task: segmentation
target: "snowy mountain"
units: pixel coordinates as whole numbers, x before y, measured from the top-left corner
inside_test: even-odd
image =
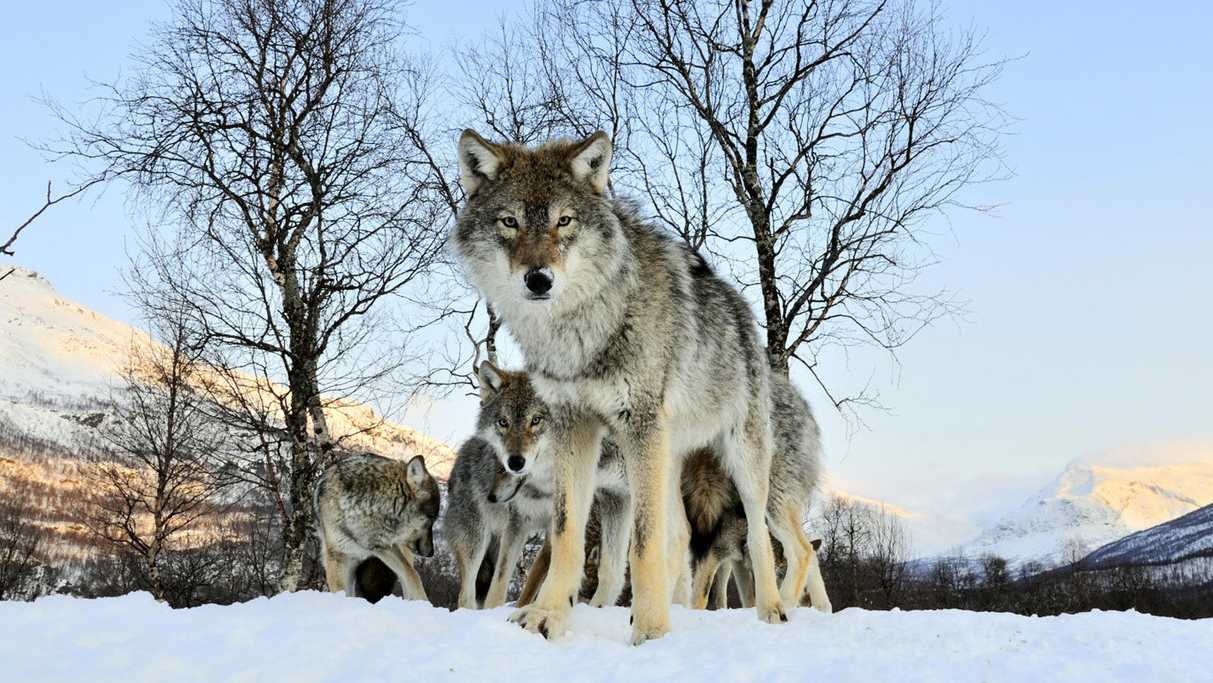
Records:
[[[1080,566],[1085,569],[1104,569],[1123,566],[1175,564],[1193,558],[1213,556],[1213,505],[1208,505],[1173,520],[1132,534],[1099,548],[1082,560]]]
[[[1130,534],[1177,518],[1213,502],[1213,460],[1206,451],[1197,449],[1189,452],[1172,452],[1169,456],[1174,462],[1166,463],[1155,454],[1143,455],[1138,461],[1143,465],[1105,464],[1074,461],[1052,482],[963,547],[967,555],[998,554],[1014,562],[1035,561],[1052,564],[1067,560],[1066,555],[1081,554]]]
[[[19,490],[23,498],[33,499],[41,514],[40,521],[66,538],[80,531],[68,509],[79,497],[81,463],[98,456],[97,429],[109,416],[111,388],[118,384],[118,371],[127,364],[132,350],[155,343],[143,332],[61,297],[49,282],[34,272],[19,268],[0,284],[0,491],[9,494]],[[413,429],[383,419],[368,406],[338,400],[327,410],[330,427],[347,448],[368,450],[397,458],[425,455],[432,472],[445,477],[455,456],[448,446]]]

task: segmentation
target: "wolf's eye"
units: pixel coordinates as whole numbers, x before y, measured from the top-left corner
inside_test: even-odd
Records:
[[[518,228],[518,223],[516,218],[512,216],[505,216],[500,219],[501,223],[506,227],[511,228]]]
[[[535,427],[542,423],[544,419],[544,415],[534,415],[531,420],[531,427]]]
[[[558,227],[565,227],[569,225],[572,220],[572,216],[561,216],[557,223]]]
[[[509,421],[505,418],[499,418],[496,422],[497,426],[503,429],[509,428]]]

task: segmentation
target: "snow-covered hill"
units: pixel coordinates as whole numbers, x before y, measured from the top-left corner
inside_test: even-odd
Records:
[[[630,647],[627,609],[575,607],[569,636],[551,643],[506,621],[510,609],[447,612],[424,603],[390,599],[374,605],[332,594],[301,592],[237,605],[171,610],[142,594],[88,601],[54,596],[31,603],[0,603],[0,619],[9,634],[0,643],[5,679],[17,681],[290,681],[515,681],[538,680],[615,681],[1000,681],[1206,681],[1213,662],[1213,620],[1176,620],[1133,613],[1099,612],[1043,618],[957,611],[871,612],[852,608],[830,616],[807,609],[794,610],[787,625],[758,624],[752,610],[695,611],[672,609],[673,633],[638,647]]]
[[[20,267],[0,284],[0,492],[18,488],[40,508],[40,522],[66,536],[81,531],[67,508],[81,497],[72,493],[80,487],[79,463],[98,456],[97,430],[111,412],[110,391],[119,383],[118,372],[127,364],[132,350],[155,343],[145,333],[61,297],[50,283],[36,273]],[[381,418],[370,407],[347,401],[336,401],[327,412],[330,426],[346,448],[368,450],[398,458],[425,455],[432,471],[444,477],[455,457],[446,444],[405,426]]]
[[[1155,565],[1173,564],[1197,557],[1213,557],[1213,505],[1208,505],[1171,521],[1148,528],[1098,548],[1084,559],[1079,566],[1085,569],[1104,569],[1122,566]]]
[[[80,424],[73,411],[46,411],[49,406],[79,407],[105,404],[119,372],[130,356],[131,349],[154,343],[143,332],[90,310],[57,294],[50,283],[34,272],[19,267],[0,287],[0,395],[0,417],[45,439],[65,438],[65,444],[75,445],[70,438],[73,426],[64,422]],[[403,457],[421,453],[438,462],[450,461],[452,453],[448,446],[409,428],[382,419],[369,407],[349,402],[339,402],[329,411],[333,429],[352,448],[365,448],[391,456]]]
[[[1213,502],[1213,459],[1206,450],[1196,449],[1172,452],[1168,463],[1154,454],[1143,454],[1137,466],[1074,461],[1055,480],[964,547],[969,556],[993,552],[1016,562],[1032,560],[1052,564],[1067,560],[1066,552],[1086,552],[1134,532],[1166,522]]]

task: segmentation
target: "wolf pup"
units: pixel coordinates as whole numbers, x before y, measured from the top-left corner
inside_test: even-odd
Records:
[[[351,455],[327,468],[316,484],[313,499],[326,580],[331,591],[344,591],[352,597],[357,594],[359,564],[371,557],[379,558],[399,579],[405,598],[427,599],[419,576],[412,565],[412,554],[430,558],[433,553],[433,526],[439,513],[440,496],[437,484],[428,471],[421,456],[415,457],[407,463],[371,454]]]
[[[781,587],[784,605],[797,606],[807,586],[813,608],[828,612],[832,611],[816,555],[816,547],[804,533],[802,519],[810,504],[820,476],[820,430],[808,404],[786,377],[773,374],[771,379],[772,417],[774,452],[770,473],[770,493],[766,513],[771,533],[781,545],[787,566]],[[688,458],[682,475],[682,494],[691,529],[691,549],[694,568],[692,607],[706,608],[714,583],[717,587],[717,607],[721,591],[726,590],[729,573],[737,569],[739,593],[745,606],[753,605],[753,587],[744,581],[748,574],[743,551],[748,525],[736,488],[711,451],[700,450]],[[718,572],[724,573],[716,582]]]
[[[553,408],[548,430],[560,435],[555,462],[551,572],[535,601],[510,617],[528,630],[554,637],[564,633],[584,560],[584,537],[601,437],[608,431],[623,456],[635,513],[629,553],[632,585],[632,642],[638,644],[668,632],[672,589],[685,564],[689,534],[679,491],[682,456],[708,445],[733,476],[749,523],[747,544],[755,574],[757,615],[767,623],[787,621],[776,582],[772,547],[765,520],[771,455],[769,367],[748,303],[695,252],[640,220],[635,208],[607,195],[612,145],[603,131],[579,141],[553,141],[536,148],[490,143],[469,129],[460,138],[458,149],[461,179],[467,198],[452,234],[453,246],[468,278],[491,304],[520,347],[537,394]]]
[[[509,584],[526,540],[533,534],[547,530],[552,520],[552,448],[546,435],[548,407],[539,400],[525,374],[505,372],[486,362],[478,368],[481,402],[476,436],[461,446],[448,484],[448,507],[442,530],[458,565],[461,579],[459,607],[476,608],[476,575],[487,552],[494,543],[497,547],[492,581],[484,601],[485,609],[503,605]],[[613,450],[601,458],[599,482],[603,514],[603,537],[597,589],[591,601],[592,606],[614,605],[623,587],[630,517],[630,504],[618,454]]]

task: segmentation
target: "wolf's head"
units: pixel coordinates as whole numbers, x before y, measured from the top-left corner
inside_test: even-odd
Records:
[[[404,481],[411,495],[401,516],[399,535],[403,543],[407,545],[410,551],[421,557],[431,557],[434,551],[433,540],[433,527],[439,514],[440,504],[440,492],[436,481],[427,470],[423,456],[415,456],[405,466]]]
[[[575,305],[578,300],[607,284],[620,256],[622,233],[610,201],[606,196],[612,150],[608,136],[600,131],[580,141],[556,140],[534,148],[488,142],[473,131],[465,129],[458,143],[460,173],[467,200],[453,235],[454,246],[472,281],[498,307]]]
[[[521,477],[534,468],[541,452],[540,441],[546,431],[549,413],[548,406],[537,396],[531,383],[525,373],[504,372],[486,361],[478,369],[481,399],[481,406],[478,419],[478,435],[493,446],[502,465],[512,476]]]

